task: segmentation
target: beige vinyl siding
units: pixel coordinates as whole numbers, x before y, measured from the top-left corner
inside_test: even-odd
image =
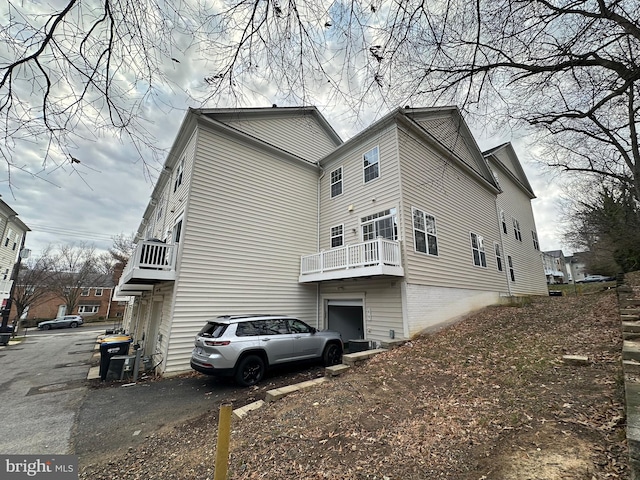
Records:
[[[448,148],[454,152],[460,159],[477,172],[481,171],[477,165],[477,160],[472,153],[472,150],[478,148],[474,145],[468,145],[467,141],[460,130],[459,126],[449,114],[445,117],[428,119],[417,121],[421,126]]]
[[[516,166],[508,152],[507,148],[501,148],[492,154],[517,178],[522,182],[523,178],[520,178],[520,169],[516,167]],[[498,173],[500,182],[504,178],[504,174]],[[500,173],[500,170],[497,170],[496,166],[492,164],[492,168]],[[526,180],[524,183],[526,186]]]
[[[312,162],[316,162],[335,149],[336,145],[317,122],[312,115],[297,114],[292,116],[275,115],[271,117],[263,117],[258,119],[241,117],[236,120],[223,120],[226,124],[286,151]]]
[[[392,125],[364,141],[355,145],[323,166],[324,172],[321,183],[320,249],[327,249],[331,248],[330,235],[332,226],[344,224],[344,244],[353,244],[361,241],[360,221],[363,217],[393,208],[399,209],[399,171],[395,130],[395,125]],[[363,154],[377,146],[379,150],[379,177],[364,184]],[[330,173],[341,165],[343,169],[343,194],[330,199]],[[354,206],[350,212],[350,206]]]
[[[188,195],[191,173],[192,173],[197,136],[194,130],[183,151],[179,154],[177,163],[168,176],[162,178],[163,184],[158,195],[158,201],[151,215],[152,229],[152,233],[148,236],[151,238],[158,238],[171,243],[172,239],[167,237],[167,233],[173,229],[176,219],[182,215]],[[174,184],[178,167],[182,158],[184,158],[185,162],[181,185],[174,191]],[[158,218],[158,209],[163,209],[160,218]]]
[[[194,337],[206,320],[218,315],[245,313],[276,313],[293,315],[315,326],[317,317],[316,286],[298,284],[301,255],[315,251],[316,237],[317,169],[301,163],[275,158],[256,148],[249,147],[213,131],[200,128],[188,204],[183,222],[181,255],[176,286],[166,372],[174,372],[189,369],[189,359]]]
[[[534,249],[531,231],[536,229],[530,199],[498,166],[489,159],[490,164],[498,173],[503,193],[498,195],[498,208],[505,212],[507,227],[507,235],[500,229],[503,247],[503,262],[508,275],[508,264],[507,255],[511,256],[514,264],[515,282],[511,282],[511,293],[515,295],[544,295],[548,294],[541,251]],[[512,218],[518,219],[522,241],[515,240]]]
[[[402,224],[404,240],[403,251],[406,281],[410,284],[430,285],[475,290],[507,292],[506,279],[503,273],[497,271],[495,257],[493,253],[493,243],[499,240],[495,195],[457,166],[455,161],[447,159],[436,153],[426,144],[417,140],[400,129],[399,134],[399,145],[402,169],[402,199],[403,217],[407,220]],[[412,206],[436,218],[438,257],[415,251],[412,218]],[[474,266],[470,236],[471,232],[483,236],[487,267]]]
[[[0,239],[0,280],[3,279],[5,272],[7,272],[7,280],[11,279],[12,270],[14,265],[18,258],[18,254],[20,250],[22,238],[24,231],[22,230],[14,223],[5,218],[0,217],[0,232],[3,236]],[[7,246],[4,244],[9,236],[9,242]],[[14,250],[13,246],[15,242],[16,246]]]
[[[347,282],[322,282],[321,287],[321,296],[324,301],[339,298],[364,298],[363,308],[365,339],[381,342],[391,340],[389,334],[390,330],[395,330],[395,340],[403,338],[404,329],[402,311],[401,279],[383,278],[373,279],[354,279]],[[322,328],[326,328],[328,319],[325,305],[323,305],[323,321]]]

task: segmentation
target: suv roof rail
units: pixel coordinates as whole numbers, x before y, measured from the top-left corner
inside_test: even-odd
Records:
[[[219,316],[216,318],[225,319],[239,319],[257,317],[289,317],[289,315],[275,314],[268,314],[255,313],[251,314],[243,314],[223,315]]]

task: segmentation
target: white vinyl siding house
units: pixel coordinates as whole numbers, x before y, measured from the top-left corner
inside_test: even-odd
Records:
[[[500,176],[500,186],[488,163],[493,157],[483,156],[456,108],[398,109],[344,143],[314,107],[288,108],[190,110],[185,118],[137,231],[140,242],[120,282],[118,295],[136,295],[126,326],[149,355],[156,355],[160,373],[171,374],[188,370],[194,336],[206,320],[219,315],[253,312],[289,314],[319,328],[333,328],[341,332],[345,341],[364,339],[377,343],[404,339],[501,300],[503,296],[541,293],[533,264],[542,265],[531,241],[518,241],[502,232],[502,218],[518,218],[522,231],[536,232],[530,205],[532,193],[503,172],[504,165],[491,165]],[[163,252],[151,266],[141,261],[144,250]],[[508,281],[510,264],[517,282]],[[518,158],[507,159],[515,170]],[[540,270],[541,284],[546,288],[544,272]]]

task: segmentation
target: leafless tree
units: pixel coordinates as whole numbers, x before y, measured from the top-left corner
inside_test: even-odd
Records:
[[[16,310],[16,314],[13,320],[14,328],[14,332],[18,331],[15,327],[17,322],[26,311],[31,307],[35,307],[49,296],[54,274],[53,264],[50,252],[50,248],[46,248],[38,258],[30,258],[22,261],[18,277],[12,290],[12,302]]]
[[[78,305],[80,297],[86,288],[96,285],[96,278],[100,276],[96,268],[97,258],[95,246],[85,243],[74,245],[60,245],[52,256],[52,264],[54,273],[50,291],[65,302],[67,312],[71,314]]]
[[[637,129],[640,70],[640,5],[637,0],[354,0],[350,2],[324,2],[320,0],[228,0],[221,2],[189,0],[175,4],[146,0],[59,0],[60,9],[27,17],[23,4],[10,1],[0,38],[6,43],[0,75],[0,111],[5,139],[1,153],[10,166],[20,167],[14,154],[17,141],[43,137],[49,141],[48,159],[61,154],[71,166],[80,160],[73,155],[73,135],[84,136],[98,128],[114,128],[141,146],[148,142],[141,118],[154,96],[171,85],[170,66],[185,72],[189,82],[176,86],[193,92],[205,84],[208,103],[221,104],[259,98],[291,104],[347,105],[364,122],[396,105],[458,104],[468,115],[483,119],[495,127],[528,128],[545,136],[550,148],[538,154],[549,166],[563,171],[604,176],[624,184],[640,199],[640,149]],[[200,72],[187,75],[195,66]]]

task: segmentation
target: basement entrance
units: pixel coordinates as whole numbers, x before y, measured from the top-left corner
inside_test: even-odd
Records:
[[[338,300],[327,300],[327,307],[328,329],[335,331],[340,332],[346,349],[348,349],[348,344],[349,340],[364,339],[364,326],[363,303],[361,299],[342,299]]]

